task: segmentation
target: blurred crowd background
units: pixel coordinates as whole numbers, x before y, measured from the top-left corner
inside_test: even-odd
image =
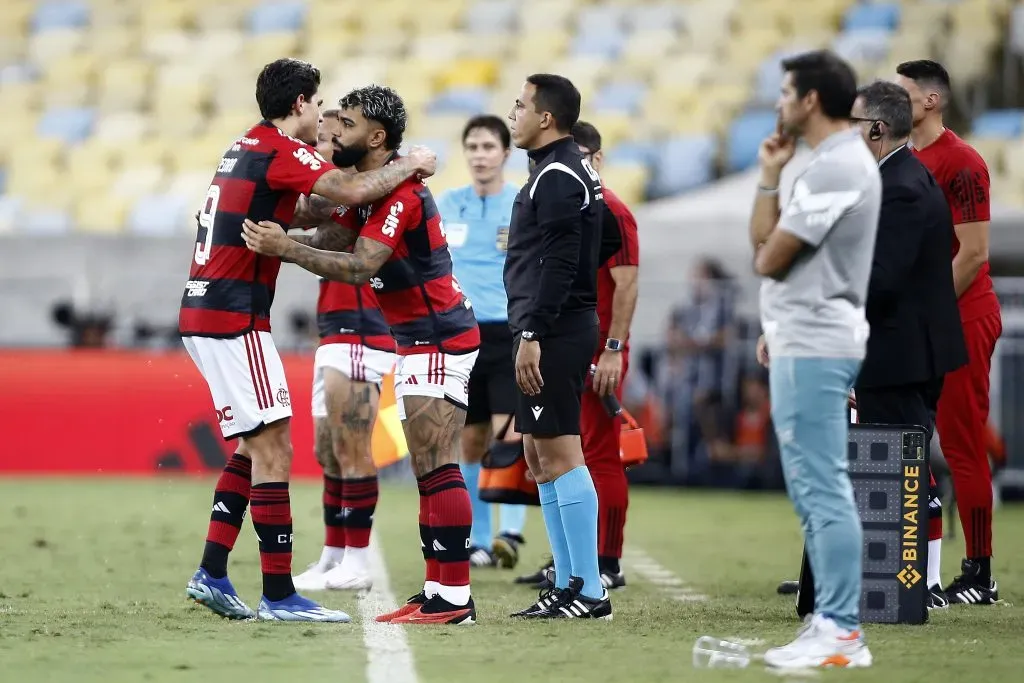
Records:
[[[781,488],[765,375],[753,360],[759,329],[746,226],[753,194],[757,145],[774,127],[781,57],[808,49],[829,47],[851,61],[863,81],[893,77],[898,62],[922,57],[940,60],[953,78],[954,101],[946,123],[978,148],[992,171],[992,265],[1003,307],[1004,331],[993,369],[992,449],[1001,482],[1011,489],[1024,484],[1024,315],[1024,4],[1010,0],[914,0],[882,2],[831,0],[0,0],[0,314],[0,378],[19,360],[17,349],[64,355],[71,349],[135,350],[134,359],[181,353],[174,325],[195,232],[194,218],[222,152],[258,118],[253,92],[261,66],[284,55],[305,58],[320,67],[328,105],[353,87],[376,81],[397,88],[411,112],[406,144],[428,144],[440,154],[440,172],[428,182],[435,192],[470,182],[458,139],[466,118],[479,113],[507,114],[526,74],[542,71],[568,75],[583,94],[583,116],[601,130],[606,161],[603,179],[635,210],[641,235],[640,302],[633,327],[634,356],[625,402],[646,428],[652,459],[632,475],[636,480],[741,488]],[[307,272],[285,267],[274,306],[275,337],[281,350],[313,359],[316,282]],[[516,149],[506,167],[509,182],[526,180],[526,155]],[[47,380],[59,404],[60,382]]]

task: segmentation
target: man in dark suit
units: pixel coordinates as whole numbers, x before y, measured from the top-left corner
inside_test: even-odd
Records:
[[[870,331],[867,354],[855,386],[858,419],[862,423],[919,425],[926,428],[930,439],[934,429],[937,403],[945,374],[966,364],[967,356],[949,259],[954,232],[952,214],[940,186],[923,164],[906,147],[912,127],[912,107],[908,92],[894,83],[879,81],[861,88],[850,117],[859,122],[865,141],[880,161],[883,196],[866,308]],[[941,511],[933,486],[930,506],[928,583],[930,608],[949,605],[938,578],[941,547]]]
[[[968,363],[949,258],[954,233],[951,211],[940,187],[927,169],[906,146],[913,124],[911,100],[906,90],[890,82],[877,81],[860,89],[850,116],[860,127],[864,140],[879,161],[882,184],[882,202],[865,312],[871,328],[866,355],[854,388],[858,423],[916,425],[926,428],[930,439],[934,429],[937,404],[945,374]],[[949,603],[939,578],[942,530],[942,511],[933,480],[929,506],[929,540],[928,563],[929,609],[947,607]],[[797,610],[801,614],[813,609],[813,591],[802,591]],[[805,556],[801,585],[811,585]],[[795,582],[783,582],[778,592],[792,592]]]

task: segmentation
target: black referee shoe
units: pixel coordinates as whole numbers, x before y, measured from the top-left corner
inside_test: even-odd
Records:
[[[563,598],[560,603],[549,610],[547,615],[540,616],[543,618],[592,619],[611,621],[613,617],[612,607],[608,590],[603,588],[601,598],[597,599],[588,598],[581,594],[584,583],[583,579],[578,577],[571,577],[569,581],[569,589],[563,594]]]

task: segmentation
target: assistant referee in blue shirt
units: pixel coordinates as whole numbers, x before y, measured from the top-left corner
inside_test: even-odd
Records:
[[[473,516],[470,555],[471,566],[501,566],[509,569],[516,566],[526,512],[523,505],[500,505],[499,534],[493,537],[491,506],[479,498],[479,484],[482,459],[488,448],[490,434],[507,442],[520,442],[522,437],[515,431],[512,417],[515,411],[515,383],[512,333],[508,324],[507,303],[503,274],[511,211],[519,188],[504,181],[504,168],[511,151],[510,130],[499,117],[482,114],[469,120],[462,132],[463,153],[472,179],[472,184],[445,192],[438,202],[457,279],[473,305],[481,336],[480,353],[470,376],[466,425],[463,431],[461,469],[471,496]]]

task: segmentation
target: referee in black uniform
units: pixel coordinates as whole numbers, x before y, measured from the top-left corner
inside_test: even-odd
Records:
[[[509,323],[514,335],[515,368],[517,385],[516,426],[522,432],[528,465],[539,486],[541,504],[555,565],[555,590],[515,616],[542,618],[611,618],[611,604],[600,580],[597,552],[597,495],[583,456],[580,437],[581,395],[598,339],[596,297],[603,204],[600,178],[580,152],[569,132],[580,116],[580,94],[570,81],[558,75],[536,74],[528,77],[510,115],[513,143],[527,150],[534,168],[513,205],[504,273]]]

